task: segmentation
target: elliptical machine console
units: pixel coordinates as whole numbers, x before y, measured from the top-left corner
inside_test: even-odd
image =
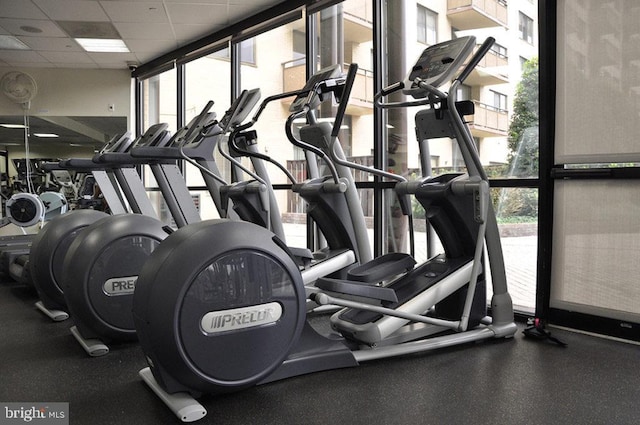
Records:
[[[304,87],[299,92],[294,100],[291,104],[289,110],[292,113],[300,112],[306,107],[310,109],[316,109],[324,99],[323,93],[319,93],[315,90],[318,84],[322,83],[326,84],[336,78],[341,77],[340,66],[331,66],[322,69],[315,74],[306,82]]]
[[[416,98],[422,98],[427,96],[428,92],[418,86],[420,82],[436,88],[441,86],[450,79],[459,69],[475,46],[475,39],[472,37],[462,37],[437,45],[433,46],[424,50],[416,62],[403,84],[404,88],[403,93],[410,95]]]

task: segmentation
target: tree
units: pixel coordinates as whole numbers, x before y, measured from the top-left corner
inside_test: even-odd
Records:
[[[508,131],[508,145],[510,152],[508,160],[509,164],[509,175],[516,177],[538,177],[538,133],[539,111],[538,70],[538,58],[535,57],[524,63],[521,81],[517,84],[514,100],[512,119]]]
[[[524,64],[521,80],[518,84],[515,92],[512,118],[508,131],[508,146],[510,151],[508,159],[508,176],[524,178],[537,177],[539,172],[538,137],[539,107],[538,72],[538,58],[533,58]],[[498,216],[503,220],[528,221],[538,217],[538,193],[536,189],[518,188],[501,190],[498,197],[494,199]]]

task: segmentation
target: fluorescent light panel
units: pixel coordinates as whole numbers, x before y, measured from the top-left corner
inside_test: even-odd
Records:
[[[75,38],[76,42],[87,52],[113,52],[126,53],[130,52],[123,40],[119,39],[110,39],[88,38]]]
[[[59,136],[59,135],[52,133],[34,133],[33,135],[40,138],[58,138]]]
[[[0,35],[0,49],[15,50],[29,50],[30,48],[20,40],[13,36],[7,35]]]
[[[22,129],[26,128],[26,126],[21,124],[11,124],[8,123],[4,124],[0,124],[1,128],[2,127],[13,129]]]

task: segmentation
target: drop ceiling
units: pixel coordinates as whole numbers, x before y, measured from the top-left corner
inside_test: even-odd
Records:
[[[118,69],[126,69],[130,63],[142,64],[182,46],[258,13],[283,1],[279,0],[169,0],[153,1],[131,0],[0,0],[0,35],[12,35],[28,46],[27,50],[0,49],[0,67],[15,67]],[[89,35],[93,32],[103,33],[108,26],[115,28],[129,49],[130,53],[86,53],[68,33],[74,31],[83,31]]]
[[[142,64],[260,12],[284,0],[159,0],[153,1],[131,0],[0,0],[0,35],[12,35],[29,48],[25,50],[0,49],[0,76],[4,74],[3,69],[19,68],[122,69],[128,69],[130,64]],[[30,142],[34,146],[64,146],[77,144],[99,147],[104,139],[104,135],[120,133],[128,126],[125,117],[30,117]],[[90,53],[83,50],[71,36],[76,35],[90,37],[93,33],[103,37],[114,36],[113,31],[122,38],[130,51],[129,53]],[[19,149],[24,142],[24,129],[8,129],[0,126],[0,145]],[[0,116],[0,124],[9,123],[22,124],[23,116]],[[55,139],[42,139],[35,137],[34,133],[54,133],[60,136]]]

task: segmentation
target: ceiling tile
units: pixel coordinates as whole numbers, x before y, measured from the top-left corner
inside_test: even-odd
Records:
[[[83,52],[54,52],[42,51],[40,54],[45,58],[51,62],[56,63],[94,63],[87,53]]]
[[[37,35],[43,37],[65,37],[66,35],[54,22],[42,20],[22,19],[14,19],[0,18],[0,26],[9,31],[11,34],[16,35],[32,36]],[[25,31],[20,27],[28,27],[39,28],[43,32],[36,33]]]
[[[129,38],[138,39],[173,39],[174,37],[172,29],[168,24],[152,23],[147,23],[143,25],[132,23],[113,23],[124,40]]]
[[[161,56],[168,52],[163,50],[164,51],[152,52],[136,52],[137,61],[139,64],[143,64],[148,62]],[[178,46],[176,45],[176,47],[180,47]]]
[[[53,67],[57,68],[61,68],[84,69],[95,69],[100,67],[97,64],[92,61],[88,62],[77,63],[73,62],[57,62],[52,64],[50,63]]]
[[[111,22],[98,21],[56,21],[57,25],[65,31],[65,33],[74,38],[89,38],[112,39],[120,38],[120,35]]]
[[[47,15],[50,18],[54,20],[79,21],[108,21],[109,19],[97,1],[75,0],[33,0]]]
[[[13,61],[9,64],[6,64],[0,60],[0,66],[10,66],[13,68],[50,68],[55,66],[46,60],[43,62],[25,62]],[[0,73],[2,73],[1,69]]]
[[[136,56],[132,53],[89,53],[87,54],[96,64],[120,63],[120,66],[125,65],[129,61],[136,61]]]
[[[78,46],[76,42],[69,38],[59,37],[32,37],[20,36],[18,38],[33,50],[54,51],[82,51],[82,49]]]
[[[0,15],[4,18],[38,19],[47,19],[47,16],[29,0],[0,0]]]
[[[222,25],[217,27],[213,27],[210,25],[174,25],[174,29],[176,37],[180,44],[185,44],[203,37],[225,27]]]
[[[265,6],[257,5],[251,3],[245,2],[237,4],[229,4],[228,18],[230,23],[234,23],[239,21],[248,16],[256,12],[256,10],[263,10],[267,8],[268,4],[263,5]],[[259,3],[265,3],[264,1]]]
[[[131,51],[137,52],[150,53],[166,53],[166,51],[177,48],[178,46],[175,40],[171,39],[126,39],[125,42]]]
[[[118,60],[101,59],[99,64],[89,58],[69,36],[59,22],[68,22],[94,24],[112,22],[131,51],[132,60],[141,63],[145,63],[186,44],[220,30],[229,25],[279,3],[283,0],[0,0],[0,34],[13,35],[23,40],[34,51],[0,51],[0,66],[52,66],[70,68],[84,68],[127,67]],[[60,52],[62,56],[53,57],[55,52]],[[76,59],[71,53],[81,55]]]
[[[196,24],[223,25],[227,24],[227,5],[203,4],[180,4],[170,3],[166,5],[169,18],[172,24]]]
[[[32,51],[22,50],[0,50],[0,60],[10,63],[16,62],[27,63],[31,63],[46,62],[47,60],[36,52]]]
[[[117,22],[156,23],[168,23],[169,21],[162,2],[142,2],[120,1],[100,1],[101,4],[112,21]]]

